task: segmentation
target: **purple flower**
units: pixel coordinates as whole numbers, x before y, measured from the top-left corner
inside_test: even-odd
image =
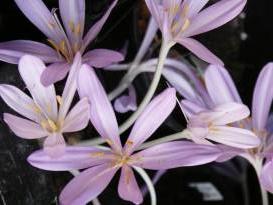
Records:
[[[201,9],[207,4],[208,0],[164,0],[160,1],[154,0],[145,0],[148,7],[152,15],[156,21],[163,35],[165,41],[174,43],[178,43],[190,50],[201,59],[209,63],[223,65],[223,62],[200,43],[192,38],[191,37],[214,29],[226,23],[236,17],[242,10],[246,4],[246,0],[222,0],[203,10]]]
[[[53,63],[44,70],[41,77],[42,84],[47,86],[60,80],[64,79],[68,72],[72,62],[77,52],[80,52],[83,57],[83,62],[95,67],[100,68],[110,65],[114,62],[118,62],[124,59],[123,55],[115,51],[104,49],[95,49],[85,53],[87,47],[94,39],[100,31],[118,0],[115,0],[100,20],[83,36],[85,21],[85,0],[70,0],[68,3],[67,0],[59,0],[60,12],[65,30],[62,27],[55,12],[56,11],[50,12],[41,0],[15,0],[18,6],[21,10],[32,23],[45,34],[48,39],[48,41],[54,49],[44,44],[27,40],[18,40],[0,43],[0,60],[10,63],[17,64],[22,56],[28,54],[33,55],[38,57],[47,63]]]
[[[183,166],[192,166],[207,163],[216,160],[221,156],[223,151],[221,147],[216,146],[200,145],[186,141],[169,142],[154,146],[135,153],[142,143],[148,139],[163,122],[174,109],[176,102],[175,90],[172,88],[167,89],[152,100],[135,123],[129,136],[124,146],[122,147],[119,134],[117,121],[112,107],[102,86],[96,76],[94,70],[85,64],[80,70],[78,85],[80,97],[88,97],[91,104],[90,117],[92,123],[102,138],[104,138],[111,148],[107,149],[90,147],[67,147],[65,155],[60,158],[52,159],[45,155],[43,151],[34,152],[27,160],[34,166],[43,169],[57,171],[88,168],[77,176],[65,187],[60,196],[60,200],[62,204],[71,205],[76,205],[85,204],[99,195],[107,186],[117,171],[121,168],[121,174],[118,189],[120,197],[139,205],[143,200],[141,192],[134,175],[132,168],[137,167],[154,170],[168,169]]]
[[[30,56],[23,56],[19,62],[19,71],[32,97],[31,98],[14,86],[3,84],[0,85],[0,94],[3,100],[14,110],[26,118],[18,117],[4,112],[4,120],[16,135],[25,139],[37,139],[46,137],[44,144],[45,151],[52,157],[59,157],[65,152],[65,142],[62,134],[68,132],[74,132],[84,129],[87,125],[89,120],[89,116],[88,112],[89,108],[89,104],[87,99],[83,99],[74,106],[68,114],[68,111],[76,90],[76,78],[79,67],[81,64],[81,59],[80,54],[77,54],[74,61],[68,78],[62,96],[56,96],[55,89],[53,85],[46,87],[43,86],[40,81],[40,75],[46,68],[43,62],[36,57]]]

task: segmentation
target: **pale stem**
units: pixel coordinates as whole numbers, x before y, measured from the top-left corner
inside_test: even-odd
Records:
[[[151,201],[151,205],[155,205],[157,204],[157,200],[156,195],[155,188],[152,181],[146,172],[142,168],[138,167],[133,167],[138,173],[142,178],[146,184],[150,194]]]
[[[165,60],[170,49],[173,45],[173,43],[169,43],[167,44],[163,42],[162,46],[161,47],[158,63],[153,79],[148,91],[138,108],[126,121],[126,122],[121,125],[119,129],[120,133],[122,133],[128,129],[135,121],[140,115],[148,104],[152,98],[154,94],[159,83],[164,65]]]
[[[69,171],[74,177],[79,175],[80,174],[79,170],[71,170]],[[100,200],[99,202],[98,198],[96,198],[92,200],[93,205],[101,205]]]

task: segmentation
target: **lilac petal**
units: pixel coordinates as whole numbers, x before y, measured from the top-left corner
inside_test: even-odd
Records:
[[[78,91],[81,98],[87,97],[89,99],[90,107],[90,118],[92,123],[96,129],[103,138],[108,140],[112,148],[119,152],[121,149],[121,144],[119,135],[118,126],[115,114],[111,104],[108,99],[107,95],[104,89],[96,75],[93,69],[87,65],[84,64],[81,68],[79,73],[78,80]]]
[[[27,95],[16,87],[9,85],[4,84],[0,85],[0,95],[7,105],[20,114],[31,120],[38,122],[38,119],[36,110],[36,106],[33,100]]]
[[[0,43],[0,60],[1,60],[5,62],[14,64],[18,64],[20,58],[25,55],[32,55],[38,57],[42,60],[47,63],[50,63],[62,61],[62,59],[57,53],[57,52],[50,47],[44,44],[38,42],[26,40],[16,40],[12,41],[4,42]]]
[[[60,196],[60,200],[61,204],[70,205],[74,205],[85,204],[87,203],[98,196],[108,185],[118,169],[117,167],[114,167],[109,164],[103,164],[88,169],[82,172],[77,176],[69,182],[63,190]]]
[[[79,131],[83,129],[88,125],[89,119],[89,104],[88,99],[84,98],[77,103],[69,113],[65,119],[64,122],[63,128],[63,132],[74,132]]]
[[[232,123],[244,119],[249,116],[250,112],[247,106],[237,103],[225,103],[227,104],[223,104],[216,107],[211,111],[204,111],[195,116],[194,117],[194,118],[198,118],[204,122],[215,125],[224,125]]]
[[[199,1],[193,0],[184,0],[182,6],[184,8],[186,8],[187,6],[188,10],[187,17],[191,19],[192,18],[196,16],[197,14],[198,16],[199,11],[207,4],[209,0],[197,0]]]
[[[16,4],[29,20],[39,29],[50,39],[51,39],[57,43],[59,43],[63,40],[64,36],[56,20],[53,15],[48,9],[45,5],[42,0],[15,0]]]
[[[223,67],[215,65],[210,65],[207,69],[204,76],[207,89],[215,105],[218,105],[231,102],[235,102],[242,103],[242,102],[237,90],[233,81],[226,69]]]
[[[65,141],[62,135],[62,134],[57,133],[53,133],[46,138],[44,142],[44,147],[43,147],[46,154],[47,154],[52,158],[56,158],[60,157],[65,153],[65,149],[66,145]]]
[[[222,145],[218,144],[220,145],[217,145],[219,148],[223,150],[221,156],[218,157],[216,161],[221,163],[226,161],[230,160],[235,157],[245,153],[245,150],[241,149],[228,146]]]
[[[84,55],[84,62],[93,67],[99,68],[103,68],[111,65],[111,64],[119,62],[124,60],[124,56],[119,52],[113,50],[105,49],[95,49],[88,52]]]
[[[52,86],[45,87],[41,84],[40,77],[42,73],[46,68],[44,64],[41,60],[36,57],[32,56],[25,56],[20,59],[19,64],[19,72],[32,96],[35,102],[44,113],[46,113],[49,118],[54,121],[57,119],[57,106],[55,88]]]
[[[41,79],[40,79],[42,84],[46,87],[51,85],[59,81],[64,79],[66,76],[69,70],[70,65],[67,63],[55,63],[50,65],[42,72]]]
[[[262,185],[265,189],[271,193],[273,193],[273,176],[272,172],[273,168],[273,161],[271,160],[269,161],[263,166],[260,177],[259,178],[260,181]]]
[[[143,198],[142,194],[138,185],[132,169],[129,166],[125,165],[122,167],[121,176],[119,181],[118,190],[119,196],[123,199],[131,202],[135,204],[140,204],[143,202]]]
[[[65,153],[60,157],[56,158],[52,158],[42,150],[39,150],[34,152],[29,156],[27,160],[31,165],[40,169],[52,171],[66,171],[76,169],[84,169],[93,166],[99,165],[108,162],[110,162],[110,159],[108,159],[104,156],[110,155],[110,153],[106,151],[102,151],[101,149],[92,147],[74,147],[70,146],[65,148]]]
[[[49,134],[45,131],[43,129],[39,124],[33,122],[16,116],[6,113],[4,113],[4,119],[5,123],[7,123],[10,129],[19,137],[26,139],[35,139],[45,137]]]
[[[81,55],[78,51],[75,56],[69,72],[62,95],[62,100],[63,102],[59,109],[59,118],[63,121],[71,105],[73,99],[75,95],[77,88],[77,83],[78,73],[81,67],[82,63],[82,60]]]
[[[111,13],[111,12],[115,6],[117,4],[118,0],[114,0],[114,1],[110,6],[102,18],[93,25],[85,36],[83,42],[83,46],[82,51],[85,50],[90,43],[92,41],[93,41],[98,34],[101,30],[106,21]]]
[[[260,145],[260,139],[252,132],[248,130],[234,127],[222,126],[215,126],[210,129],[208,134],[206,138],[219,143],[238,148],[247,149],[254,148]]]
[[[254,128],[261,130],[265,128],[269,114],[270,109],[271,107],[273,96],[273,91],[272,86],[273,80],[273,63],[269,63],[264,67],[260,73],[256,83],[253,95],[252,110],[252,114],[253,124]]]
[[[202,11],[192,19],[191,18],[191,23],[188,29],[185,30],[182,35],[186,37],[197,35],[214,29],[221,26],[235,18],[243,9],[247,1],[245,0],[222,0],[218,2],[207,8]]]
[[[147,106],[135,123],[124,148],[126,152],[130,154],[131,153],[141,144],[151,136],[155,131],[165,120],[170,114],[174,108],[176,104],[176,96],[175,89],[173,88],[168,88],[160,94],[153,99]]]
[[[224,65],[224,63],[216,56],[204,46],[199,42],[191,38],[180,38],[175,40],[180,44],[185,47],[193,53],[198,57],[204,61],[205,61],[211,64],[222,65]]]
[[[66,30],[66,32],[70,41],[71,45],[76,46],[74,47],[80,46],[81,41],[83,34],[85,22],[85,0],[68,0],[70,1],[64,0],[59,0],[60,13],[61,13],[62,20]]]
[[[127,96],[125,95],[120,97],[115,100],[114,105],[115,110],[120,113],[125,113],[129,111],[135,111],[137,108],[136,92],[134,87],[132,86],[130,86],[129,89],[129,95]]]
[[[132,165],[141,167],[147,169],[158,170],[162,170],[180,167],[189,166],[193,166],[205,164],[216,160],[220,156],[222,151],[216,146],[206,145],[200,145],[192,142],[186,141],[175,141],[173,142],[169,142],[154,146],[144,150],[137,153],[132,156]]]
[[[158,3],[154,0],[145,0],[147,6],[150,12],[152,17],[153,17],[161,31],[162,31],[163,25],[163,14],[162,9],[158,8],[160,7]]]
[[[195,115],[206,110],[205,108],[198,105],[188,100],[183,100],[181,101],[181,105],[183,108],[183,112],[185,112],[186,116],[188,116],[190,118],[194,115]]]

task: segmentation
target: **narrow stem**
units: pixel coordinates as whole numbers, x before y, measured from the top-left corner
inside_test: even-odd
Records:
[[[147,185],[148,190],[149,190],[151,201],[151,205],[156,205],[157,203],[157,199],[156,195],[155,188],[152,181],[146,172],[142,168],[138,167],[134,167],[134,168],[142,178],[145,182]]]
[[[126,121],[126,122],[121,125],[119,130],[121,134],[122,133],[128,129],[135,121],[143,111],[152,98],[154,94],[159,83],[164,65],[165,60],[170,49],[173,45],[174,44],[167,44],[163,42],[162,46],[161,47],[158,63],[152,82],[146,95],[139,106],[136,112],[133,113]]]

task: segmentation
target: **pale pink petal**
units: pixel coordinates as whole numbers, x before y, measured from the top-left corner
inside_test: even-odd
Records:
[[[117,4],[118,0],[114,0],[113,2],[108,9],[102,18],[93,25],[87,33],[84,38],[83,42],[83,46],[82,51],[86,49],[87,47],[95,38],[101,30],[103,26],[108,18],[110,16],[111,12],[115,6]]]
[[[197,115],[195,114],[202,112],[206,110],[207,109],[199,105],[188,100],[183,100],[181,101],[181,105],[183,108],[184,113],[185,111],[186,117],[187,115],[190,119],[193,115]]]
[[[124,95],[116,99],[114,103],[114,107],[117,112],[121,113],[125,113],[129,111],[135,111],[137,109],[137,105],[136,92],[134,87],[132,86],[130,86],[129,89],[129,95]]]
[[[104,164],[97,166],[86,170],[82,172],[68,183],[64,189],[62,191],[60,196],[60,200],[61,204],[68,205],[75,205],[86,204],[90,201],[98,196],[108,185],[114,176],[118,168],[114,167],[109,164]]]
[[[81,67],[82,63],[82,60],[81,55],[78,51],[75,56],[72,64],[70,68],[69,74],[66,81],[65,86],[63,90],[62,96],[62,100],[63,102],[59,109],[59,116],[60,120],[64,120],[65,117],[71,105],[73,99],[75,95],[77,88],[77,83],[78,73]]]
[[[224,65],[224,63],[216,56],[203,45],[199,42],[191,38],[180,38],[175,40],[177,41],[177,42],[189,50],[198,57],[204,61],[205,61],[211,64],[222,65]]]
[[[242,103],[241,99],[239,95],[235,85],[231,77],[225,68],[220,66],[215,65],[211,65],[206,69],[204,77],[207,89],[215,105],[218,105],[231,102],[235,102]]]
[[[0,87],[0,95],[7,105],[17,112],[25,117],[37,122],[38,122],[38,119],[37,114],[39,114],[35,112],[35,108],[36,108],[34,101],[28,96],[23,92],[17,88],[13,86],[5,84],[1,84]]]
[[[230,146],[238,148],[247,149],[254,148],[260,145],[260,139],[252,132],[248,130],[234,127],[224,126],[216,126],[209,129],[209,132],[206,138],[213,141]]]
[[[192,19],[191,20],[190,26],[184,31],[182,35],[186,37],[192,36],[206,32],[214,29],[221,26],[235,18],[243,9],[244,8],[247,1],[245,0],[221,0],[211,6],[207,8],[202,11]]]
[[[216,146],[206,145],[200,145],[192,142],[186,141],[173,141],[175,142],[170,142],[157,145],[139,152],[135,154],[131,157],[133,166],[139,166],[146,169],[159,170],[169,169],[174,168],[188,166],[194,166],[209,163],[216,160],[220,156],[223,151]]]
[[[32,96],[35,102],[44,113],[46,113],[49,118],[54,121],[57,119],[57,108],[56,95],[54,86],[51,86],[45,87],[41,84],[40,77],[42,73],[46,68],[46,67],[42,61],[36,57],[32,56],[25,56],[20,59],[19,64],[19,72]]]
[[[42,0],[15,0],[16,4],[29,20],[39,29],[50,39],[51,39],[58,43],[62,41],[64,37],[64,36],[58,24],[53,15],[48,9]]]
[[[157,1],[153,0],[145,0],[147,6],[150,12],[152,17],[153,17],[157,24],[160,29],[162,30],[163,24],[163,13],[161,8],[160,10],[160,7]]]
[[[29,120],[24,119],[7,113],[4,113],[4,119],[5,123],[7,123],[10,129],[19,137],[26,139],[35,139],[45,137],[49,134],[38,124]]]
[[[175,89],[173,88],[168,88],[160,94],[153,99],[147,106],[135,123],[124,148],[127,153],[131,153],[141,144],[151,136],[162,123],[163,123],[173,110],[176,104],[176,96]]]
[[[64,132],[74,132],[79,131],[83,129],[88,125],[89,119],[89,103],[87,98],[83,98],[77,103],[69,113],[65,119],[64,122],[62,130]]]
[[[61,156],[57,158],[51,158],[47,153],[42,150],[39,150],[34,152],[29,156],[27,160],[31,165],[40,169],[52,171],[66,171],[76,169],[84,169],[93,166],[99,165],[108,162],[110,162],[110,159],[105,156],[110,156],[110,152],[108,151],[103,151],[100,149],[92,147],[74,147],[70,146],[65,148],[65,153]]]
[[[272,87],[273,79],[273,63],[268,63],[262,70],[260,73],[256,83],[255,88],[253,95],[252,108],[252,114],[253,124],[254,128],[262,130],[265,128],[269,114],[270,109],[271,107],[273,96],[273,91]]]
[[[273,167],[273,161],[271,160],[269,161],[263,166],[260,177],[259,178],[260,181],[264,189],[266,189],[268,192],[273,193],[273,171],[272,173]]]
[[[103,138],[108,140],[112,147],[114,149],[119,152],[121,148],[121,144],[119,135],[118,126],[115,114],[111,104],[108,99],[107,95],[104,89],[96,75],[93,69],[87,65],[84,64],[81,68],[79,73],[78,84],[78,91],[81,98],[87,97],[89,99],[90,107],[90,118],[92,123],[96,129]]]
[[[142,194],[138,185],[132,169],[129,166],[125,165],[122,168],[121,174],[119,182],[118,189],[119,196],[123,199],[131,202],[135,204],[140,204],[143,202],[143,198]]]
[[[46,87],[51,85],[59,81],[63,80],[66,76],[69,70],[70,65],[67,63],[55,63],[50,65],[42,72],[41,76],[41,80],[40,78],[42,84]]]
[[[45,152],[52,158],[57,158],[62,156],[65,152],[66,145],[63,135],[58,133],[54,133],[50,135],[45,139],[43,147]]]
[[[95,49],[86,53],[83,58],[84,58],[84,62],[93,67],[99,68],[103,68],[109,66],[114,63],[117,63],[124,60],[124,56],[119,52],[113,50],[105,49]]]
[[[66,32],[70,41],[71,45],[76,45],[80,46],[81,41],[83,34],[85,22],[85,0],[59,0],[59,6],[62,19],[64,25],[66,30]]]
[[[40,58],[42,60],[47,63],[52,63],[62,61],[64,60],[57,54],[57,52],[50,47],[44,44],[38,42],[26,40],[16,40],[12,41],[4,42],[0,43],[0,60],[7,62],[7,63],[18,64],[20,58],[25,55],[33,55]]]

